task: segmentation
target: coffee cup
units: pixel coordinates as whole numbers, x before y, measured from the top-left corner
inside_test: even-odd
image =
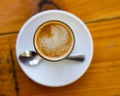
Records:
[[[49,61],[57,61],[62,60],[68,56],[69,56],[73,49],[74,48],[75,40],[74,34],[72,30],[69,26],[69,25],[64,22],[59,20],[56,20],[52,19],[54,20],[49,20],[39,25],[34,34],[33,43],[34,47],[36,51],[39,55],[40,56],[45,59]]]

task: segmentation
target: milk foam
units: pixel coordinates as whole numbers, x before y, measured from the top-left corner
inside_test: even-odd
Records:
[[[52,22],[48,22],[39,27],[39,29],[38,29],[36,34],[35,35],[35,43],[36,49],[40,55],[46,58],[57,58],[55,59],[60,58],[65,56],[72,50],[74,43],[73,36],[71,32],[72,32],[68,26],[61,22],[57,21],[50,21]]]
[[[68,36],[68,32],[67,31],[63,26],[59,25],[53,25],[52,27],[51,25],[51,30],[50,31],[52,32],[52,36],[50,38],[42,37],[44,38],[40,39],[40,43],[49,50],[55,49],[55,48],[59,47],[67,42]]]

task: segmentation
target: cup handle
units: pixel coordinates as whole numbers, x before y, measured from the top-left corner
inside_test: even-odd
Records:
[[[50,5],[56,9],[58,9],[59,11],[60,7],[58,5],[51,0],[42,0],[39,4],[40,12],[46,10],[45,8],[44,10],[45,5],[48,5],[46,4]]]

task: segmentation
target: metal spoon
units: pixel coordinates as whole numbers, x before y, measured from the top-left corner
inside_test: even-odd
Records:
[[[39,64],[39,62],[43,59],[34,51],[27,51],[23,52],[23,53],[19,55],[19,59],[23,64],[28,65],[32,65],[30,66],[35,65]],[[79,54],[81,55],[69,56],[64,59],[66,59],[78,61],[82,61],[80,62],[84,61],[85,58],[83,54]]]

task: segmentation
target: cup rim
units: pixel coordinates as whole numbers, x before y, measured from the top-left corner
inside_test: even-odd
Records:
[[[46,21],[38,26],[38,27],[35,31],[33,38],[33,43],[35,50],[40,57],[48,61],[55,62],[63,60],[70,55],[74,48],[75,44],[75,38],[74,33],[70,26],[64,22],[59,20],[50,20]],[[71,48],[69,52],[62,56],[57,59],[47,58],[43,56],[40,54],[35,46],[35,36],[37,32],[37,31],[39,28],[39,27],[48,22],[52,22],[51,21],[55,22],[53,21],[58,22],[60,22],[64,24],[70,29],[70,33],[72,34],[73,42],[72,48]]]

